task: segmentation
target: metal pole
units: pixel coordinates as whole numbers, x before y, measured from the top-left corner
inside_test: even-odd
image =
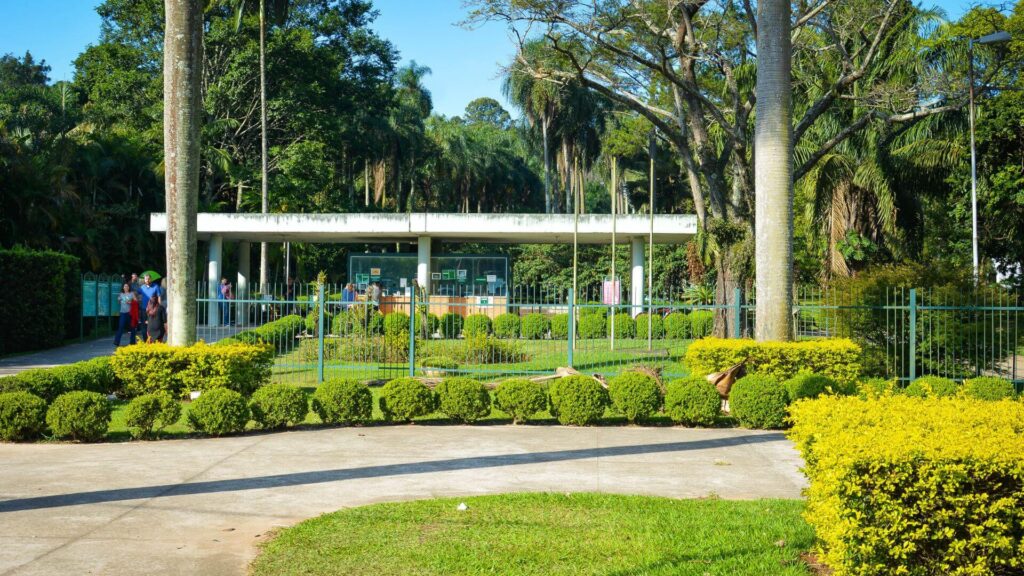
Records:
[[[619,301],[619,293],[616,272],[616,237],[617,225],[616,221],[617,205],[617,157],[612,156],[611,161],[611,205],[612,227],[611,273],[611,282],[614,293],[612,298],[613,310],[611,321],[611,335],[610,346],[611,350],[615,350],[615,318]]]
[[[917,323],[917,289],[911,288],[909,292],[909,338],[910,342],[909,351],[909,381],[911,382],[917,378],[916,369]]]
[[[969,41],[969,121],[971,168],[971,197],[972,219],[972,257],[973,271],[975,282],[979,280],[979,263],[977,209],[977,184],[975,130],[974,71],[973,39]]]
[[[323,383],[324,379],[324,331],[325,309],[325,295],[324,284],[319,281],[317,285],[318,294],[317,299],[318,307],[318,383]]]
[[[653,253],[654,215],[655,173],[656,132],[652,129],[649,143],[650,177],[649,214],[649,253],[647,265],[648,276],[647,295],[650,304],[647,311],[648,319],[648,351],[652,351],[653,307],[653,270],[654,262]]]
[[[578,204],[575,197],[573,199],[574,222],[573,239],[573,266],[572,289],[572,299],[574,302],[577,296],[578,264]],[[570,361],[572,356],[572,350],[575,339],[575,330],[571,330],[569,337],[571,342],[570,347]],[[574,326],[573,310],[570,306],[570,327]]]
[[[415,376],[415,330],[416,308],[416,294],[417,290],[415,288],[410,291],[409,335],[408,374],[410,378]]]

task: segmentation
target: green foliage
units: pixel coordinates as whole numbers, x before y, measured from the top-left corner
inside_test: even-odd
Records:
[[[68,323],[78,328],[78,306],[81,296],[78,258],[66,254],[49,251],[35,251],[16,246],[12,249],[0,248],[0,300],[0,354],[49,348],[60,345],[65,337]],[[16,215],[19,220],[25,217],[28,208],[1,211],[12,225]],[[0,105],[0,125],[5,116]],[[42,285],[33,279],[46,279]],[[6,166],[0,155],[0,166]],[[4,178],[10,177],[10,172],[4,172]],[[5,192],[0,185],[0,197]]]
[[[437,406],[437,398],[434,392],[418,380],[411,378],[397,378],[386,383],[382,389],[378,405],[387,421],[408,422],[418,417],[427,415],[433,412]]]
[[[897,381],[894,379],[874,378],[869,378],[859,381],[856,385],[857,396],[862,399],[876,399],[880,397],[894,393],[897,389]]]
[[[1012,382],[1000,378],[983,376],[964,381],[962,389],[965,396],[981,400],[995,401],[1012,398],[1016,395],[1016,391]]]
[[[642,313],[637,316],[635,320],[636,332],[637,339],[648,339],[648,324],[650,323],[652,339],[660,339],[664,338],[666,333],[665,322],[660,314],[651,315],[647,313]]]
[[[376,336],[355,336],[329,340],[324,342],[324,361],[374,362],[393,363],[408,361],[409,356],[409,335],[407,331],[396,335]],[[319,342],[314,339],[309,339],[300,344],[299,355],[305,363],[317,363],[319,356]]]
[[[112,410],[110,404],[102,394],[86,391],[73,391],[58,396],[49,407],[46,416],[46,422],[55,437],[87,442],[101,440],[107,432]]]
[[[203,391],[199,397],[191,405],[187,418],[190,426],[196,431],[211,435],[218,436],[240,432],[244,430],[250,418],[250,409],[245,399],[239,392],[226,388],[218,387]]]
[[[440,319],[440,332],[443,338],[450,339],[456,338],[463,332],[464,319],[460,314],[449,312],[442,315]]]
[[[710,310],[694,310],[689,315],[689,320],[690,328],[689,333],[691,338],[698,339],[707,337],[712,334],[714,326],[714,312]]]
[[[464,325],[462,329],[462,333],[464,337],[468,338],[481,335],[487,335],[491,333],[492,323],[490,317],[484,314],[472,314],[466,317]]]
[[[637,333],[637,328],[631,314],[623,312],[614,315],[615,338],[620,339],[634,338]],[[611,319],[608,320],[608,333],[611,333]]]
[[[932,397],[949,397],[954,396],[958,393],[960,388],[959,384],[950,379],[934,376],[924,376],[913,380],[902,392],[908,396],[921,398]]]
[[[45,418],[47,410],[46,403],[42,398],[28,392],[20,391],[0,393],[0,439],[7,441],[18,441],[31,440],[37,438],[45,428]]]
[[[304,421],[308,411],[308,404],[306,396],[302,389],[284,384],[270,384],[258,388],[253,394],[249,402],[252,418],[261,428],[270,429],[282,428],[289,424],[299,424]]]
[[[732,413],[739,421],[743,427],[756,429],[779,429],[784,426],[787,413],[788,395],[786,388],[776,380],[768,376],[756,375],[748,375],[736,381],[731,391],[729,399],[730,409]]]
[[[663,399],[657,382],[652,378],[644,374],[636,372],[624,372],[611,379],[608,383],[608,393],[613,408],[618,412],[624,415],[630,423],[641,422],[649,418],[661,409]]]
[[[674,422],[688,426],[713,426],[721,410],[721,398],[714,386],[704,378],[698,377],[690,377],[672,381],[668,383],[665,395],[664,404],[665,412]]]
[[[288,315],[250,330],[241,331],[230,338],[218,340],[214,345],[223,346],[240,343],[249,344],[266,344],[272,346],[276,354],[290,352],[296,345],[296,338],[305,327],[305,321],[302,317],[295,315]]]
[[[0,379],[0,391],[26,391],[42,398],[49,403],[53,401],[56,397],[68,391],[64,386],[64,381],[52,369],[38,368],[23,371],[14,376]]]
[[[782,383],[786,389],[790,402],[800,399],[811,398],[815,398],[827,392],[835,389],[835,382],[831,379],[827,377],[811,373],[802,372]]]
[[[547,405],[547,398],[541,385],[524,378],[514,378],[502,382],[497,387],[494,400],[497,408],[511,416],[514,423],[521,423],[528,420],[539,412],[545,409]]]
[[[501,340],[493,336],[482,334],[468,336],[462,341],[445,342],[433,349],[434,353],[450,357],[463,364],[492,364],[522,362],[528,360],[529,356],[524,350],[520,342],[513,340]]]
[[[544,339],[551,328],[551,321],[545,314],[539,313],[531,313],[524,316],[521,321],[521,335],[523,339],[534,340]]]
[[[579,337],[583,339],[596,339],[605,338],[607,334],[607,321],[602,313],[592,311],[586,314],[582,314],[582,311],[587,309],[581,309],[581,313],[578,319],[578,329]]]
[[[844,391],[852,388],[860,373],[860,347],[846,339],[809,340],[793,342],[757,342],[745,339],[704,338],[689,345],[685,355],[685,361],[692,374],[702,376],[718,372],[746,359],[749,372],[767,375],[779,381],[787,380],[802,372],[810,372],[826,376],[836,381],[838,387]]]
[[[136,438],[145,438],[150,437],[164,428],[174,424],[181,418],[181,406],[179,401],[166,392],[159,392],[150,394],[143,394],[131,400],[125,410],[125,423],[131,435]]]
[[[425,369],[433,369],[451,371],[458,369],[459,365],[457,361],[449,357],[443,356],[430,356],[424,358],[419,361],[420,366]]]
[[[404,334],[408,337],[410,319],[408,314],[401,312],[392,312],[384,316],[384,334],[387,336],[396,336]]]
[[[76,363],[84,369],[91,381],[91,387],[87,389],[105,394],[120,393],[123,387],[113,370],[110,356],[99,356],[86,361]]]
[[[494,335],[498,338],[507,339],[518,338],[520,330],[520,319],[517,314],[505,313],[496,317],[493,322],[493,327]]]
[[[335,379],[325,381],[314,391],[312,399],[312,409],[323,422],[330,424],[351,424],[369,421],[372,417],[372,394],[369,388],[364,384],[355,380],[347,379]]]
[[[332,333],[339,335],[378,335],[384,333],[384,315],[367,306],[353,305],[347,310],[337,315],[332,324]],[[408,328],[406,323],[406,332]]]
[[[872,400],[827,396],[791,407],[793,426],[788,435],[796,443],[805,463],[804,471],[810,481],[805,518],[814,527],[819,543],[817,555],[839,574],[905,574],[909,575],[954,574],[1019,574],[1024,566],[1024,438],[1020,424],[1024,419],[1024,403],[1007,400],[996,402],[948,398],[919,398],[891,395]]]
[[[181,397],[193,390],[207,390],[223,386],[249,396],[255,389],[269,381],[273,360],[273,348],[265,344],[207,345],[201,342],[189,347],[174,347],[164,344],[140,344],[118,348],[111,361],[111,365],[118,378],[125,383],[125,392],[129,397],[152,392],[165,391],[176,397]]]
[[[564,425],[571,425],[584,426],[595,422],[602,417],[610,403],[608,391],[592,377],[579,375],[560,378],[551,384],[548,391],[551,413]],[[595,315],[603,325],[605,319]]]
[[[451,418],[466,423],[472,423],[489,415],[491,402],[490,394],[483,384],[470,378],[462,377],[451,377],[443,380],[435,389],[438,400],[438,407],[439,411]]]
[[[552,339],[561,340],[566,340],[569,336],[569,316],[567,313],[553,314],[550,319],[550,333]]]
[[[671,339],[683,339],[690,338],[691,334],[691,316],[682,312],[672,312],[666,317],[664,321],[666,336]]]

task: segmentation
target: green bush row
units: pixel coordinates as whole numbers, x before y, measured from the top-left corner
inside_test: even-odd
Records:
[[[106,395],[122,392],[122,383],[111,367],[110,357],[103,356],[72,364],[48,368],[29,369],[14,376],[0,378],[0,392],[25,391],[37,396],[49,403],[62,394],[73,391],[91,391]]]
[[[16,246],[11,249],[0,249],[0,320],[0,354],[49,348],[61,345],[66,335],[76,334],[79,327],[81,292],[79,259],[71,255],[50,251],[35,251]],[[26,279],[28,278],[45,279],[44,286]]]
[[[272,366],[274,349],[266,343],[250,344],[207,345],[201,342],[190,347],[177,347],[159,343],[153,344],[140,344],[118,348],[111,360],[113,371],[124,384],[124,392],[129,397],[158,392],[167,392],[176,397],[181,397],[195,390],[208,390],[216,388],[228,388],[247,396],[269,380]]]

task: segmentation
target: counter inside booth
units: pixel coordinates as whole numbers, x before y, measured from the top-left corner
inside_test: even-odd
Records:
[[[471,314],[484,314],[492,318],[507,312],[508,296],[443,296],[431,295],[429,299],[430,303],[429,312],[439,317],[446,313],[455,313],[465,317]],[[409,313],[410,307],[410,297],[403,295],[381,296],[381,312],[385,314],[397,311]]]

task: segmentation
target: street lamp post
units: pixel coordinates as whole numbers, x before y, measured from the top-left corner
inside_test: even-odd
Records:
[[[1008,42],[1011,38],[1010,33],[1003,31],[999,31],[979,38],[969,40],[969,121],[971,164],[971,196],[972,218],[972,260],[975,283],[979,278],[978,218],[977,213],[977,179],[975,133],[974,55],[973,50],[974,44],[995,44]]]

